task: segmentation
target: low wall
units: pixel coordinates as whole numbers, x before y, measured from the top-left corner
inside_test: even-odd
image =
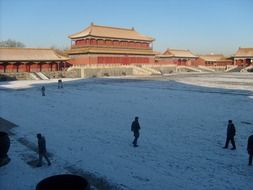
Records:
[[[13,72],[15,73],[0,73],[0,81],[4,81],[19,80],[32,80],[32,78],[31,78],[29,73],[27,72],[23,72],[19,73]]]
[[[162,66],[151,66],[151,68],[161,72],[161,74],[167,74],[171,73],[176,72],[176,66],[172,65],[173,66],[166,66],[160,65]]]
[[[103,64],[105,65],[99,64],[101,65],[90,65],[70,67],[68,70],[60,71],[47,71],[41,72],[49,78],[53,79],[54,78],[86,78],[95,77],[114,76],[137,75],[152,75],[152,68],[153,70],[153,75],[157,70],[157,74],[168,74],[176,72],[194,72],[194,68],[181,67],[176,65],[158,65],[154,64],[144,65],[138,64],[140,65],[111,65]],[[22,72],[18,73],[0,73],[0,81],[11,80],[32,80],[29,72]],[[208,67],[218,72],[225,72],[226,67],[222,66],[217,66],[213,67]],[[240,69],[236,68],[238,70],[233,70],[230,72],[239,72],[241,68]]]
[[[81,73],[80,69],[73,69],[69,71],[51,71],[41,72],[49,78],[53,78],[51,79],[56,78],[79,78],[81,77]]]
[[[95,77],[112,76],[119,76],[132,75],[133,73],[133,68],[128,68],[124,67],[120,68],[121,67],[118,67],[114,68],[82,68],[83,76],[83,77],[87,78],[91,77]]]

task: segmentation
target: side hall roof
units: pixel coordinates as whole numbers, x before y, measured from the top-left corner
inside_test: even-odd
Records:
[[[253,57],[253,48],[239,48],[236,53],[234,57]]]
[[[194,54],[192,54],[190,50],[180,49],[170,49],[168,48],[162,55],[158,55],[158,57],[171,58],[196,58],[199,56],[195,56]]]
[[[206,55],[201,55],[198,57],[206,61],[210,61],[214,62],[221,61],[231,61],[229,60],[222,54],[210,54]]]
[[[54,50],[50,49],[31,48],[0,48],[0,61],[61,61],[68,60],[69,58],[62,56],[56,53]]]

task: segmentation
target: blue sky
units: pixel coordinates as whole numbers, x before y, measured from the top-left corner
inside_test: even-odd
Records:
[[[92,22],[99,25],[105,25],[130,28],[133,27],[139,32],[151,36],[155,38],[154,49],[159,51],[163,51],[167,48],[189,49],[194,53],[200,54],[209,53],[222,53],[226,55],[233,54],[239,47],[253,47],[253,0],[0,0],[0,34],[1,40],[12,39],[23,42],[28,47],[48,47],[55,46],[59,48],[66,48],[70,46],[70,41],[67,36],[80,31],[85,28]]]

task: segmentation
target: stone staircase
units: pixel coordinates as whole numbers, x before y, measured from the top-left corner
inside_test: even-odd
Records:
[[[150,72],[151,72],[152,75],[161,75],[162,74],[161,71],[155,69],[150,67],[151,66],[145,65],[141,67],[141,68]]]
[[[185,66],[177,66],[177,72],[185,71],[188,72],[201,72],[203,71],[195,67]]]
[[[31,78],[35,80],[48,80],[49,78],[41,72],[31,72],[30,75]]]
[[[251,70],[253,70],[253,65],[251,65],[242,69],[241,70],[240,72],[247,72],[251,71],[252,72]]]
[[[36,80],[40,80],[40,78],[34,73],[29,73],[29,74],[31,78],[31,79]]]
[[[136,66],[135,65],[131,66],[133,69],[133,75],[144,75],[145,76],[152,75],[152,72],[148,70],[141,67],[142,66]]]
[[[240,71],[244,68],[240,66],[235,66],[233,67],[232,67],[226,70],[226,72],[242,72]]]
[[[198,68],[199,69],[205,72],[215,72],[215,70],[206,66],[199,65]]]
[[[49,78],[41,72],[36,72],[36,75],[39,76],[40,79],[44,80],[48,80]]]
[[[225,72],[235,72],[232,70],[237,70],[238,65],[237,67],[237,65],[233,65],[231,66],[227,66],[227,70],[226,68]]]
[[[151,65],[150,67],[155,70],[161,73],[161,75],[171,74],[172,73],[176,72],[177,65],[173,64],[169,65]]]

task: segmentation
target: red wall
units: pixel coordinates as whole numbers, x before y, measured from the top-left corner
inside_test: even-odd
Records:
[[[70,64],[75,65],[86,64],[90,64],[90,57],[88,56],[79,56],[81,57],[72,58],[69,60]]]
[[[194,65],[198,66],[196,65],[211,66],[222,66],[231,65],[233,64],[232,60],[216,61],[205,61],[204,59],[200,58],[199,58],[194,61]]]
[[[85,55],[87,56],[82,56],[70,59],[70,63],[74,65],[77,64],[121,64],[125,65],[130,64],[145,64],[154,63],[154,58],[148,56],[144,57],[138,56],[111,56],[95,55],[91,56],[89,55]]]
[[[200,65],[205,66],[205,60],[201,58],[198,58],[194,61],[195,65]]]
[[[4,64],[0,64],[0,71],[1,73],[8,72],[32,72],[49,71],[57,71],[58,69],[58,64],[56,63],[51,63],[53,64],[47,63],[29,63],[25,64],[19,63],[13,64],[5,63],[6,66],[4,68]],[[64,67],[64,63],[60,63],[59,66],[59,70],[60,70]],[[69,66],[68,62],[66,65],[67,66]]]
[[[0,72],[2,72],[3,74],[4,70],[4,65],[0,64]]]
[[[158,58],[157,60],[156,58],[156,63],[159,64],[171,64],[182,65],[186,65],[191,66],[195,65],[195,59],[189,59],[189,60],[181,58]]]
[[[147,57],[132,57],[128,56],[122,57],[110,56],[112,57],[106,56],[99,56],[98,59],[98,63],[107,64],[111,64],[109,63],[116,64],[114,63],[119,64],[132,64],[145,63],[149,63],[149,58]]]
[[[234,61],[235,65],[242,66],[249,66],[251,64],[250,59],[239,59]]]

